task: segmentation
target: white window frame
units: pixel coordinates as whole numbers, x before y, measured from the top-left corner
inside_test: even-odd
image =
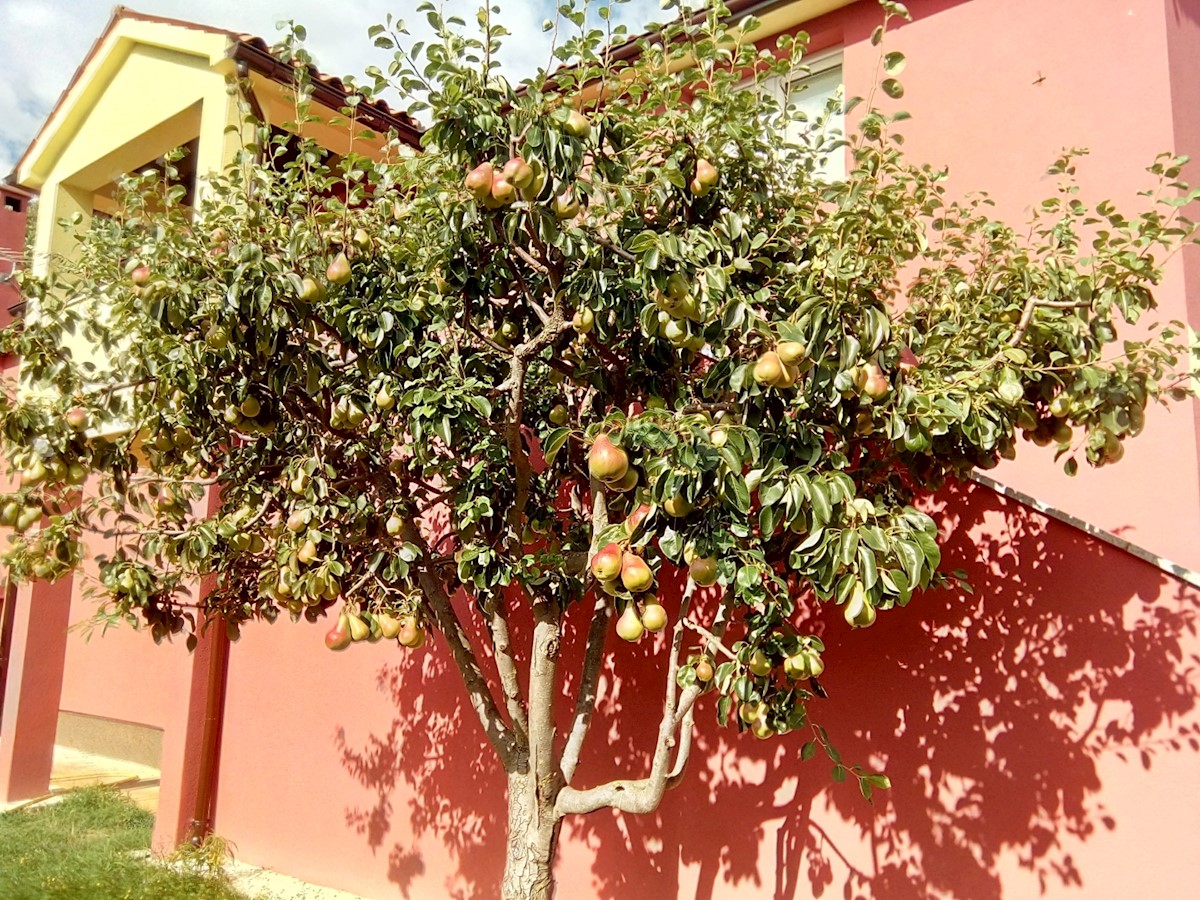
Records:
[[[826,119],[823,124],[823,131],[836,132],[842,137],[846,136],[844,60],[843,48],[835,47],[815,53],[810,57],[804,57],[801,62],[803,69],[791,74],[786,83],[791,89],[790,93],[794,98],[799,90],[836,70],[843,74],[836,92],[841,104],[838,113]],[[831,182],[844,180],[848,171],[845,148],[840,148],[823,160],[816,172],[816,177],[823,181]],[[765,80],[762,84],[782,104],[785,93],[782,88],[784,76],[776,76]],[[754,85],[753,79],[748,79],[740,86],[747,89]]]

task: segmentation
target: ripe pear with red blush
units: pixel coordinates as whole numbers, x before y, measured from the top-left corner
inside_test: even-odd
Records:
[[[348,618],[344,612],[339,617],[338,621],[326,634],[324,639],[327,648],[336,651],[345,650],[352,641]]]
[[[588,454],[588,466],[590,475],[608,484],[619,482],[626,476],[629,468],[629,462],[627,454],[613,443],[607,435],[601,434],[595,440]]]
[[[622,568],[622,549],[617,543],[610,543],[596,553],[591,562],[591,571],[596,578],[601,581],[612,581],[620,576]]]
[[[469,171],[464,180],[464,187],[474,196],[477,201],[481,201],[490,195],[495,177],[495,170],[490,162],[484,162]]]
[[[528,186],[534,177],[534,170],[522,157],[517,156],[508,160],[501,169],[500,175],[519,190]]]

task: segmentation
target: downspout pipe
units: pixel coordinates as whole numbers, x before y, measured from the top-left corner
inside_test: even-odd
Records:
[[[198,848],[213,831],[215,790],[228,680],[228,667],[230,641],[224,620],[218,616],[208,621],[210,652],[205,695],[205,713],[199,760],[199,768],[194,809],[188,832],[188,843]]]

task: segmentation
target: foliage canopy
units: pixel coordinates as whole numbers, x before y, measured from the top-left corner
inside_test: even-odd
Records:
[[[1163,259],[1195,235],[1180,209],[1197,195],[1179,180],[1181,159],[1159,158],[1143,212],[1128,217],[1107,201],[1090,208],[1077,197],[1074,150],[1053,164],[1060,185],[1023,232],[990,218],[986,197],[953,200],[941,171],[907,162],[900,137],[903,56],[880,51],[881,94],[845,103],[858,128],[847,141],[819,126],[787,139],[797,108],[765,88],[803,70],[804,38],[756,47],[752,22],[728,23],[720,6],[615,53],[620,28],[591,29],[578,9],[563,9],[562,69],[513,88],[496,70],[502,27],[483,9],[479,36],[423,5],[438,39],[409,55],[401,22],[373,29],[375,44],[396,54],[387,70],[368,70],[368,95],[393,83],[428,106],[424,153],[332,159],[311,143],[262,130],[231,168],[209,179],[195,211],[155,175],[131,181],[120,217],[92,221],[73,260],[25,284],[32,313],[3,343],[22,358],[23,389],[7,392],[0,425],[23,482],[0,512],[19,532],[6,557],[15,575],[54,578],[80,562],[84,530],[115,538],[97,586],[104,616],[145,621],[157,639],[217,620],[234,635],[247,619],[338,619],[330,644],[384,635],[418,646],[430,626],[446,639],[493,746],[550,820],[603,807],[649,811],[683,770],[696,698],[713,693],[718,717],[763,736],[806,728],[826,645],[789,625],[799,604],[838,603],[858,627],[943,581],[936,524],[912,504],[922,492],[1013,456],[1021,438],[1056,447],[1067,469],[1113,463],[1143,424],[1146,405],[1180,394],[1178,325],[1139,327],[1136,341],[1117,336],[1151,309]],[[588,788],[573,785],[611,619],[626,639],[665,626],[666,713],[648,778]],[[590,635],[575,717],[561,731],[553,719],[557,636],[566,615],[584,616]],[[528,689],[518,679],[508,619],[516,603],[532,607]],[[824,748],[867,796],[887,778],[843,765],[817,726],[802,755]],[[482,663],[458,617],[479,615],[492,642]],[[821,159],[840,152],[853,161],[844,181],[821,178]],[[298,83],[295,132],[313,115]],[[210,573],[216,586],[197,601],[191,586]]]

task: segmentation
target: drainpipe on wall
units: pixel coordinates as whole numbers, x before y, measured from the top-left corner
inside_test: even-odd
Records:
[[[200,752],[195,805],[189,828],[188,842],[197,848],[212,831],[216,782],[226,693],[230,642],[224,620],[218,616],[208,622],[210,646],[203,733]]]

